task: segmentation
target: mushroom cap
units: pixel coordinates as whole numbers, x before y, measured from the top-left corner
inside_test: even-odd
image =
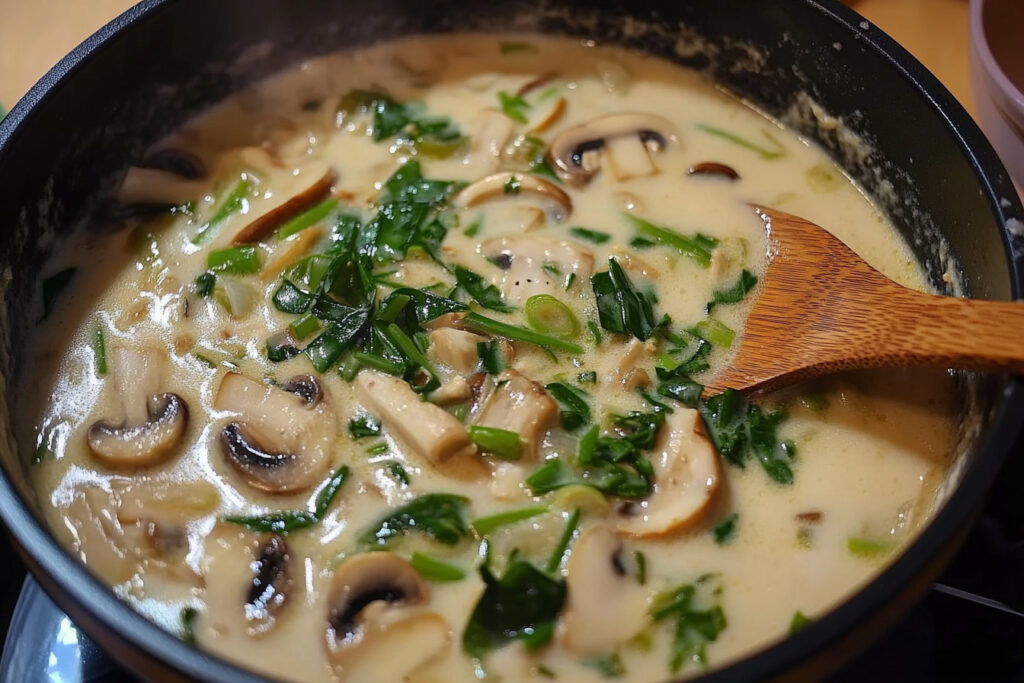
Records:
[[[236,234],[232,241],[235,244],[258,242],[267,237],[282,224],[327,197],[337,177],[333,168],[324,162],[317,161],[299,169],[297,173],[285,179],[276,199],[270,208],[252,220]]]
[[[240,418],[232,420],[221,429],[220,436],[221,450],[228,463],[241,474],[248,485],[266,492],[284,494],[305,490],[321,480],[330,466],[332,458],[332,445],[337,433],[337,420],[318,380],[307,375],[294,378],[281,387],[270,386],[235,373],[227,373],[221,383],[214,402],[214,409],[239,413]]]
[[[619,533],[628,536],[646,538],[657,538],[685,530],[697,521],[712,501],[721,479],[720,467],[717,453],[704,431],[702,419],[697,410],[678,408],[665,419],[651,458],[655,474],[653,493],[644,501],[630,506],[628,516],[621,516],[616,527]]]
[[[573,208],[571,199],[561,188],[545,179],[529,173],[515,172],[499,172],[485,177],[473,182],[456,195],[452,202],[455,207],[471,207],[490,201],[498,200],[510,196],[506,189],[508,182],[518,182],[518,189],[513,196],[531,195],[551,203],[552,207],[551,217],[557,222],[563,222],[571,215]]]
[[[247,621],[256,623],[264,622],[273,617],[282,607],[288,598],[292,584],[290,569],[291,553],[283,538],[277,534],[273,534],[259,547],[254,562],[249,565],[254,570],[247,593],[244,608]]]
[[[165,461],[172,453],[186,431],[188,420],[188,410],[186,402],[175,393],[152,394],[148,400],[150,420],[142,425],[135,426],[117,425],[105,420],[96,421],[88,430],[87,439],[91,452],[109,467],[139,467],[155,465]]]
[[[670,139],[676,136],[676,127],[672,122],[658,115],[646,113],[619,113],[599,117],[588,122],[566,129],[553,139],[548,151],[549,162],[564,180],[573,185],[582,185],[589,181],[600,167],[599,161],[590,168],[584,162],[584,153],[602,149],[607,140],[635,134],[646,144],[654,143],[658,149],[664,149]]]

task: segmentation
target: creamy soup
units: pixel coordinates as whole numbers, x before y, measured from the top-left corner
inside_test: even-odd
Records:
[[[28,345],[22,441],[35,458],[35,483],[55,535],[125,602],[203,650],[276,678],[307,681],[654,680],[690,676],[750,654],[814,620],[871,579],[927,519],[950,451],[950,387],[943,375],[897,372],[851,375],[750,402],[732,392],[701,399],[701,382],[728,363],[770,249],[750,201],[783,209],[826,226],[881,271],[910,287],[926,287],[918,265],[883,216],[821,151],[690,73],[657,59],[578,42],[469,36],[410,40],[317,59],[237,96],[182,128],[127,173],[112,209],[53,258],[45,274],[41,320]]]

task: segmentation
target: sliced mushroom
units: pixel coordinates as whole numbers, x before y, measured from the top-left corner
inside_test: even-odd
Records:
[[[432,401],[439,405],[445,405],[464,402],[470,399],[472,395],[470,386],[466,378],[461,375],[454,375],[443,382],[442,386],[435,390],[431,397]]]
[[[531,128],[531,132],[535,134],[543,133],[556,123],[565,111],[566,105],[566,98],[559,96],[554,102],[550,108],[543,116],[539,117],[537,121]]]
[[[193,520],[213,513],[219,504],[220,496],[214,484],[202,480],[188,482],[134,478],[130,481],[113,481],[111,485],[117,500],[116,517],[132,547],[140,554],[165,563],[168,573],[183,581],[195,583],[195,575],[184,561],[190,547],[186,525]]]
[[[577,283],[589,283],[594,263],[593,252],[575,241],[548,239],[522,234],[491,239],[481,244],[481,253],[504,271],[500,287],[503,298],[521,306],[533,295],[544,293],[562,297],[570,281]]]
[[[450,328],[440,328],[429,333],[428,356],[436,362],[444,365],[459,373],[468,373],[474,369],[478,361],[477,344],[486,340],[486,338],[467,331]]]
[[[423,608],[429,600],[429,592],[421,577],[404,559],[390,552],[374,552],[355,556],[345,561],[336,571],[332,579],[328,599],[326,638],[328,657],[343,680],[364,682],[404,680],[407,675],[439,656],[449,647],[450,629],[442,617]]]
[[[477,452],[464,425],[448,412],[436,405],[425,401],[403,380],[378,372],[363,370],[355,377],[354,386],[357,398],[366,409],[380,419],[386,430],[419,456],[431,463],[435,464],[464,455],[471,455]]]
[[[322,236],[322,231],[312,226],[280,242],[274,250],[266,265],[260,272],[260,278],[265,282],[274,281],[289,266],[293,264],[316,244]]]
[[[502,429],[518,433],[524,444],[523,457],[528,460],[535,459],[538,446],[545,432],[555,426],[559,417],[558,405],[548,394],[542,385],[510,369],[502,373],[498,378],[497,388],[492,392],[481,409],[475,421],[478,425]]]
[[[649,150],[663,150],[676,134],[674,124],[660,116],[644,113],[621,113],[602,116],[587,123],[566,129],[553,140],[548,152],[549,162],[564,181],[577,187],[588,183],[602,167],[602,158],[619,181],[638,176],[649,175],[658,172],[650,158]]]
[[[527,195],[541,200],[549,205],[548,212],[555,222],[564,222],[571,214],[573,209],[571,199],[561,188],[547,180],[533,174],[517,172],[500,172],[485,177],[472,183],[461,191],[453,200],[455,207],[471,207],[487,202],[511,197]],[[512,187],[517,188],[510,193]]]
[[[95,422],[87,432],[87,442],[93,454],[109,467],[141,467],[159,464],[170,457],[186,431],[188,420],[188,406],[178,394],[160,392],[160,369],[163,361],[161,352],[151,349],[140,350],[117,347],[110,351],[111,377],[122,405],[124,418],[119,422],[109,418]]]
[[[215,410],[236,412],[241,416],[239,420],[230,422],[221,430],[220,441],[225,459],[254,488],[273,493],[292,493],[307,489],[322,479],[331,464],[333,442],[337,435],[337,419],[318,382],[310,376],[303,376],[285,384],[291,391],[261,383],[236,373],[228,373],[221,382],[214,403]]]
[[[704,431],[702,420],[697,410],[677,407],[667,418],[658,435],[651,459],[654,470],[654,490],[646,500],[632,506],[620,517],[616,529],[623,535],[645,538],[657,538],[684,530],[696,522],[708,508],[718,487],[721,477],[718,455]]]
[[[628,390],[633,390],[640,386],[646,386],[650,384],[650,377],[647,371],[643,366],[652,360],[656,350],[653,341],[642,342],[634,338],[627,343],[625,348],[606,357],[603,381],[615,384],[620,384]]]
[[[472,154],[474,159],[479,158],[486,160],[485,167],[490,171],[495,170],[514,131],[514,123],[501,112],[493,109],[484,109],[481,114],[476,134],[472,138]]]
[[[626,568],[633,561],[624,544],[607,525],[602,524],[585,530],[574,545],[567,566],[567,603],[561,617],[562,641],[567,649],[579,656],[598,656],[613,651],[643,629],[647,623],[647,603],[645,591]]]
[[[726,178],[731,181],[735,181],[740,178],[739,174],[730,166],[716,162],[703,162],[695,165],[688,170],[688,175],[702,175],[721,176]]]
[[[207,184],[203,181],[185,178],[176,173],[164,169],[136,167],[132,166],[126,173],[116,196],[120,203],[131,205],[164,204],[180,204],[203,197],[207,190]]]
[[[271,207],[242,228],[233,239],[234,244],[258,242],[268,236],[282,224],[328,196],[336,177],[334,169],[324,162],[315,162],[299,169],[297,174],[288,176],[287,181],[283,181]]]

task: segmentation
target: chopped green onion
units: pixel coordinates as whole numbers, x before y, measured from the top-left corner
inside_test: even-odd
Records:
[[[477,236],[482,226],[484,216],[480,215],[463,231],[463,235],[467,237],[473,237]]]
[[[695,327],[695,331],[698,336],[716,346],[723,348],[730,348],[735,338],[735,332],[730,328],[715,318],[709,317],[699,322]]]
[[[626,218],[633,224],[638,233],[642,236],[675,249],[681,254],[694,260],[702,267],[710,266],[711,256],[711,251],[717,243],[715,239],[699,234],[691,237],[652,223],[630,214],[625,214]]]
[[[595,345],[599,345],[603,342],[603,337],[601,333],[599,325],[593,320],[587,320],[587,326],[591,333],[594,339]]]
[[[329,198],[298,215],[281,225],[275,233],[276,240],[283,240],[325,219],[333,211],[338,207],[338,200],[334,198]]]
[[[505,359],[504,354],[501,348],[501,344],[497,339],[484,342],[477,342],[477,353],[486,372],[492,375],[499,375],[505,368]]]
[[[558,543],[548,561],[545,567],[546,571],[550,573],[556,572],[560,567],[570,544],[578,528],[580,516],[580,509],[576,507],[570,515]]]
[[[350,419],[348,423],[348,428],[349,432],[353,438],[357,439],[370,436],[378,436],[381,432],[381,425],[377,420],[367,415],[360,415]]]
[[[524,310],[528,322],[533,329],[544,334],[552,334],[561,339],[573,339],[579,334],[579,321],[569,307],[551,295],[545,294],[530,296],[525,305]]]
[[[101,324],[97,322],[91,340],[91,344],[94,354],[96,371],[98,376],[102,377],[106,375],[108,371],[108,366],[104,330]]]
[[[397,347],[399,351],[430,375],[431,382],[420,390],[429,391],[440,385],[439,373],[422,350],[418,347],[414,341],[409,337],[394,323],[390,323],[384,330],[388,339]]]
[[[887,554],[893,549],[893,544],[886,542],[882,542],[856,537],[850,537],[847,541],[847,548],[849,552],[856,556],[864,558],[875,558],[883,556]]]
[[[194,627],[194,622],[198,614],[198,610],[194,607],[190,606],[182,608],[180,613],[181,629],[181,640],[187,644],[192,646],[196,646],[196,639]]]
[[[637,549],[634,553],[634,558],[637,568],[636,578],[639,585],[645,585],[647,577],[647,560],[645,554]]]
[[[809,625],[813,621],[798,610],[793,615],[788,629],[788,633],[791,634]]]
[[[257,273],[261,266],[259,251],[256,245],[243,245],[216,250],[209,252],[207,259],[207,267],[212,271],[238,275]]]
[[[320,329],[320,322],[311,312],[306,314],[295,320],[290,324],[288,329],[297,340],[301,340],[306,338],[313,334]]]
[[[522,97],[510,94],[501,90],[498,94],[501,109],[504,114],[517,123],[524,124],[528,123],[528,118],[525,111],[531,108],[529,104]]]
[[[578,345],[558,338],[538,333],[530,329],[501,322],[478,314],[474,312],[469,312],[464,319],[464,325],[469,329],[525,342],[575,354],[582,354],[585,350]]]
[[[424,578],[428,580],[449,582],[462,580],[467,575],[464,570],[456,566],[417,552],[413,552],[410,561],[410,565]]]
[[[387,464],[388,470],[395,479],[402,484],[408,486],[411,480],[407,472],[399,461],[392,461]]]
[[[353,351],[352,358],[360,363],[360,365],[371,368],[390,375],[401,376],[404,374],[406,367],[402,364],[388,359],[381,356],[360,351]]]
[[[577,374],[577,381],[581,383],[597,383],[597,375],[596,371],[589,371],[587,372]]]
[[[611,240],[611,236],[609,233],[587,229],[582,227],[573,227],[568,230],[572,235],[591,242],[595,244],[604,244]]]
[[[231,188],[218,205],[212,218],[202,226],[190,242],[195,245],[199,245],[205,242],[212,234],[213,230],[229,217],[241,209],[246,195],[252,191],[253,183],[247,175],[243,175]]]
[[[543,506],[537,506],[502,512],[473,520],[470,524],[479,536],[483,536],[487,535],[499,528],[506,526],[544,514],[548,512],[548,508]]]
[[[517,432],[479,425],[472,425],[467,428],[470,439],[484,451],[500,459],[510,461],[518,460],[522,455],[522,441],[520,436]]]
[[[766,132],[762,131],[768,139],[774,143],[778,149],[773,151],[765,148],[735,134],[715,127],[704,124],[699,124],[695,127],[703,132],[726,140],[736,145],[759,154],[764,160],[774,160],[783,156],[785,151],[783,147]]]
[[[211,272],[207,271],[197,276],[195,280],[196,292],[200,297],[207,298],[213,293],[216,282],[216,276]]]
[[[372,456],[381,455],[387,453],[389,450],[389,445],[385,442],[380,442],[369,447],[365,451],[367,455]]]

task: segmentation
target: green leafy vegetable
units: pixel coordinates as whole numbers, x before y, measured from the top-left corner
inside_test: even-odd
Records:
[[[105,376],[108,371],[108,364],[104,328],[99,322],[95,322],[91,342],[92,349],[94,354],[96,372],[99,377]]]
[[[372,113],[372,137],[376,143],[400,135],[400,140],[414,147],[424,154],[442,158],[450,155],[461,145],[464,139],[458,127],[445,117],[426,116],[420,103],[401,103],[380,92],[355,90],[346,94],[342,99],[339,110],[351,113],[357,112]]]
[[[55,307],[57,299],[63,292],[77,273],[77,269],[73,267],[64,269],[44,279],[42,283],[42,293],[43,311],[39,321],[41,322],[47,319]]]
[[[794,480],[789,462],[795,455],[795,447],[791,441],[779,441],[776,435],[778,425],[786,416],[784,411],[767,412],[755,404],[746,402],[739,393],[730,388],[722,393],[711,397],[702,402],[699,408],[717,451],[730,463],[743,467],[750,455],[754,455],[771,478],[779,483],[790,484]]]
[[[515,307],[508,304],[503,300],[497,287],[487,282],[479,275],[463,267],[456,265],[454,269],[457,285],[482,306],[495,311],[507,313],[514,311]]]
[[[587,400],[587,394],[580,389],[565,383],[557,382],[547,384],[545,388],[558,404],[561,412],[561,424],[567,431],[573,431],[590,423],[591,419],[591,412]]]
[[[698,233],[692,236],[687,236],[665,227],[659,226],[631,214],[625,214],[626,218],[632,223],[635,229],[640,236],[672,248],[681,254],[690,258],[704,268],[710,265],[712,251],[719,241],[715,239]]]
[[[646,585],[647,575],[647,560],[646,555],[637,549],[634,553],[634,558],[637,568],[636,577],[638,585]]]
[[[349,474],[349,469],[348,465],[343,465],[336,470],[317,495],[313,511],[281,511],[259,516],[226,516],[225,521],[243,526],[252,531],[261,532],[274,532],[282,534],[312,526],[319,522],[325,515],[330,506]]]
[[[690,583],[665,592],[656,597],[649,614],[655,622],[674,620],[675,625],[670,663],[670,669],[673,674],[677,673],[687,661],[700,665],[706,664],[706,644],[716,640],[719,634],[727,625],[724,613],[718,604],[702,611],[696,607],[696,587]]]
[[[496,578],[485,564],[479,570],[486,587],[478,601],[463,632],[462,645],[464,651],[472,657],[481,658],[491,651],[516,640],[521,640],[528,651],[536,650],[553,638],[556,618],[565,601],[566,589],[564,580],[552,578],[526,562],[521,560],[510,563],[501,579]]]
[[[793,615],[788,629],[788,633],[791,634],[796,632],[804,628],[812,623],[813,621],[798,610]]]
[[[888,554],[893,550],[894,546],[891,542],[883,541],[879,541],[857,537],[851,537],[847,539],[847,548],[850,553],[859,557],[871,559],[881,557]]]
[[[605,656],[589,659],[584,662],[585,665],[594,669],[604,678],[619,678],[626,674],[626,670],[618,653],[613,653]]]
[[[597,382],[597,375],[596,371],[590,371],[586,372],[580,373],[577,376],[577,381],[581,383],[588,383],[593,384]]]
[[[651,303],[643,294],[638,292],[615,258],[610,258],[608,271],[594,274],[590,280],[596,297],[601,327],[611,332],[626,334],[631,334],[642,341],[647,340],[657,327]]]
[[[493,427],[478,425],[470,425],[467,429],[470,439],[485,452],[505,461],[517,461],[522,455],[522,441],[520,435],[516,432]]]
[[[575,354],[581,354],[585,351],[578,345],[552,336],[541,334],[527,328],[504,323],[471,312],[466,314],[464,321],[465,327],[470,330],[526,342],[542,347],[549,348]]]
[[[572,235],[591,242],[595,244],[604,244],[611,240],[611,236],[609,233],[587,229],[582,227],[573,227],[568,230]]]
[[[595,345],[599,345],[602,343],[603,339],[600,328],[596,322],[592,320],[587,320],[587,326],[593,337]]]
[[[456,495],[435,493],[423,495],[407,504],[394,510],[365,531],[359,537],[360,542],[367,546],[386,546],[398,537],[414,531],[425,533],[440,543],[447,545],[454,545],[470,532],[465,517],[468,498]]]
[[[329,198],[305,211],[284,223],[275,231],[276,240],[283,240],[324,220],[339,207],[338,199]]]
[[[213,293],[216,283],[216,277],[214,273],[210,272],[204,272],[195,278],[195,282],[196,292],[200,297],[207,298]]]
[[[735,332],[716,318],[708,317],[698,323],[692,332],[714,345],[723,348],[730,348],[735,338]]]
[[[518,195],[520,192],[522,187],[520,178],[514,174],[511,174],[504,184],[503,187],[503,193],[507,195]]]
[[[498,94],[501,109],[504,114],[514,121],[520,124],[524,124],[528,123],[528,117],[526,113],[531,107],[522,97],[510,94],[501,90]]]
[[[445,582],[458,581],[465,578],[466,572],[458,567],[415,551],[410,558],[410,565],[427,580]]]
[[[207,266],[210,271],[239,275],[257,273],[260,269],[261,265],[258,247],[254,245],[241,245],[210,251],[207,256]]]
[[[192,646],[196,646],[196,639],[194,627],[194,623],[198,613],[196,608],[190,606],[182,608],[180,613],[181,631],[181,640],[187,644]]]
[[[801,404],[805,407],[816,412],[822,412],[828,408],[828,400],[822,393],[808,393],[801,397],[800,400]]]
[[[723,290],[716,290],[713,294],[712,300],[707,303],[706,310],[709,314],[717,304],[728,304],[737,303],[743,300],[747,293],[751,291],[756,285],[758,281],[758,277],[748,270],[743,269],[736,282],[728,288]]]
[[[575,508],[570,514],[559,540],[545,566],[545,570],[550,573],[554,573],[560,568],[566,553],[570,545],[577,534],[581,512],[580,508]]]
[[[477,534],[481,536],[487,535],[499,528],[506,526],[547,513],[549,508],[541,506],[536,506],[503,512],[473,520],[471,525]]]
[[[400,462],[396,461],[392,461],[387,464],[389,473],[400,483],[407,486],[409,485],[411,480],[407,472]]]
[[[529,297],[524,307],[524,311],[528,322],[533,329],[542,334],[551,334],[559,338],[567,340],[575,338],[579,333],[579,323],[575,315],[569,307],[551,295],[545,294],[539,294]]]
[[[350,419],[348,423],[348,430],[352,437],[356,439],[372,436],[377,436],[381,434],[381,425],[377,420],[368,415],[360,415]]]
[[[319,330],[320,326],[319,320],[312,313],[308,313],[293,321],[288,328],[292,335],[298,340],[302,340],[310,336]]]
[[[701,131],[728,141],[740,147],[756,153],[766,160],[774,160],[783,156],[785,152],[784,148],[773,138],[766,131],[762,131],[765,136],[777,149],[771,150],[735,134],[722,129],[704,124],[699,124],[695,127]]]
[[[250,178],[248,174],[243,175],[236,181],[218,203],[214,211],[212,218],[201,226],[191,241],[194,245],[204,244],[213,234],[220,225],[241,209],[246,196],[251,194],[254,188],[254,179]]]
[[[715,526],[712,531],[715,543],[723,545],[731,541],[735,536],[738,517],[738,513],[731,513]]]
[[[477,343],[477,352],[485,371],[491,375],[499,375],[505,368],[505,357],[501,347],[501,342],[494,340]]]

